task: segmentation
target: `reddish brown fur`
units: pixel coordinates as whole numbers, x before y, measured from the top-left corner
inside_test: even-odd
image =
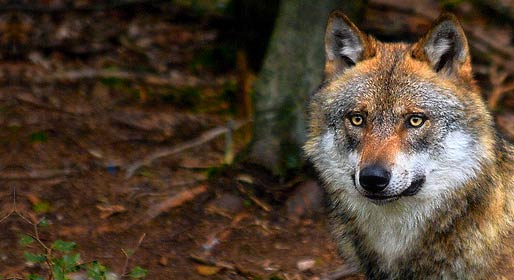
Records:
[[[327,182],[327,190],[331,199],[330,209],[333,231],[341,253],[350,261],[357,263],[370,279],[390,279],[394,278],[419,279],[514,279],[514,147],[497,136],[491,118],[482,99],[478,88],[472,78],[471,60],[468,54],[462,62],[458,60],[447,74],[436,73],[424,48],[437,26],[443,22],[451,22],[456,28],[458,37],[464,39],[464,53],[468,53],[468,46],[460,24],[453,15],[443,14],[428,33],[413,45],[398,43],[382,43],[363,33],[340,12],[334,12],[329,21],[329,28],[335,16],[341,19],[357,34],[363,46],[363,51],[357,64],[347,71],[341,61],[327,59],[325,68],[326,80],[324,85],[314,97],[311,103],[309,139],[305,146],[306,152],[313,160],[320,173]],[[352,203],[353,197],[346,195],[344,187],[354,189],[353,185],[346,186],[334,185],[331,180],[342,173],[338,166],[326,166],[327,162],[339,156],[336,152],[327,156],[323,146],[323,137],[329,129],[330,115],[326,111],[336,111],[337,101],[345,91],[349,81],[357,81],[368,90],[353,109],[371,112],[392,112],[397,116],[422,111],[411,95],[401,92],[402,84],[421,81],[449,91],[459,104],[463,104],[462,115],[458,125],[465,129],[483,149],[480,153],[481,160],[479,170],[472,179],[446,194],[445,200],[428,219],[428,222],[405,255],[401,255],[392,267],[383,265],[387,260],[375,250],[373,240],[369,240],[370,232],[381,229],[387,218],[371,225],[361,223],[362,217],[354,214],[357,205],[378,213],[399,211],[404,206],[392,207]],[[406,142],[409,136],[401,120],[386,120],[389,126],[369,125],[356,135],[360,140],[354,151],[359,155],[359,165],[363,166],[377,162],[393,164],[397,154],[408,149]],[[429,119],[418,133],[422,135],[437,126]],[[345,130],[351,130],[347,121]]]
[[[365,135],[366,141],[363,145],[360,162],[360,166],[362,167],[379,163],[389,167],[393,165],[396,157],[400,149],[401,137],[397,135],[394,135],[386,139],[382,139],[373,135]],[[371,132],[366,132],[367,134]]]

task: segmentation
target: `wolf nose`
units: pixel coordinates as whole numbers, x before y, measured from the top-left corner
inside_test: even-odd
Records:
[[[372,193],[376,193],[381,191],[385,189],[389,183],[391,176],[390,172],[384,168],[378,165],[372,165],[366,167],[360,171],[359,178],[359,182],[362,187],[367,191]]]

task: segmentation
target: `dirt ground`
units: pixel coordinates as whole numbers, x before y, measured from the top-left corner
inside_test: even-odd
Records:
[[[219,30],[212,28],[208,18],[203,23],[195,13],[166,5],[161,11],[136,12],[139,6],[122,11],[111,10],[39,13],[5,13],[2,26],[8,31],[16,27],[24,32],[10,38],[16,45],[5,49],[10,59],[3,62],[1,68],[5,87],[0,94],[0,141],[2,146],[0,179],[4,187],[1,191],[0,274],[7,278],[24,278],[29,273],[46,274],[46,268],[25,261],[24,252],[40,252],[38,246],[22,247],[18,242],[22,234],[35,234],[31,222],[45,219],[50,225],[38,228],[40,238],[47,246],[57,239],[76,242],[83,262],[97,260],[120,276],[136,265],[148,270],[147,279],[196,279],[204,277],[219,279],[239,279],[254,278],[315,276],[336,267],[341,262],[336,258],[321,215],[298,221],[289,219],[280,190],[269,191],[270,187],[280,187],[276,180],[265,173],[255,175],[252,167],[222,167],[227,160],[225,132],[212,140],[155,160],[139,169],[128,178],[127,169],[132,164],[161,149],[190,144],[206,132],[225,127],[234,116],[230,112],[231,100],[236,84],[235,70],[217,68],[224,58],[217,48]],[[232,151],[236,154],[247,142],[238,130],[230,136],[234,141]],[[169,200],[195,189],[200,191],[190,202],[179,199],[175,208]],[[301,273],[296,265],[301,261],[314,262],[313,268]],[[126,269],[124,251],[134,250]]]
[[[204,259],[208,266],[227,267],[212,277],[219,279],[241,279],[261,277],[265,279],[274,275],[297,277],[315,276],[336,268],[340,262],[334,254],[334,247],[328,236],[324,219],[320,213],[298,222],[289,218],[280,189],[266,193],[266,187],[280,188],[279,184],[266,174],[254,175],[249,167],[217,171],[224,158],[224,142],[223,137],[172,156],[157,160],[127,179],[124,167],[157,149],[188,141],[203,130],[225,123],[223,118],[170,110],[169,106],[160,110],[152,104],[150,116],[146,105],[121,102],[113,93],[110,99],[113,105],[101,108],[96,96],[82,93],[71,83],[66,89],[46,89],[40,97],[21,89],[2,95],[1,107],[6,110],[1,135],[3,150],[9,152],[2,155],[2,217],[12,213],[1,222],[0,241],[0,270],[5,277],[20,277],[26,273],[43,271],[39,267],[28,264],[24,259],[23,252],[39,250],[18,246],[20,234],[33,234],[33,228],[23,217],[36,221],[46,218],[50,225],[40,229],[41,239],[49,244],[58,239],[76,242],[83,261],[97,260],[119,274],[123,271],[125,259],[122,249],[136,250],[129,263],[149,270],[147,279],[197,279],[202,277],[198,270]],[[190,202],[175,208],[159,204],[189,190],[202,187],[206,189]],[[161,136],[160,128],[137,128],[119,121],[120,115],[135,122],[161,122],[170,129],[170,137]],[[296,264],[303,260],[315,260],[315,267],[301,274]],[[50,99],[56,96],[60,105],[68,102],[78,107],[69,109],[62,105],[57,109]],[[209,172],[226,172],[216,175],[209,180]],[[264,204],[259,206],[252,199]]]
[[[41,1],[33,8],[15,12],[9,9],[0,16],[0,43],[3,50],[0,68],[0,183],[0,274],[7,279],[23,279],[30,273],[45,273],[45,267],[25,261],[24,252],[42,250],[36,245],[24,247],[18,243],[22,234],[34,235],[33,222],[44,220],[50,225],[38,227],[39,238],[45,245],[59,239],[76,242],[83,262],[99,261],[119,276],[137,265],[148,270],[147,279],[320,279],[343,265],[329,236],[322,208],[323,193],[310,175],[298,175],[285,181],[277,179],[258,167],[246,164],[226,165],[248,143],[251,124],[243,123],[237,112],[240,76],[235,48],[224,45],[222,28],[227,19],[216,11],[204,12],[169,2],[152,5],[132,5],[116,8],[87,3],[74,9],[63,9],[58,1]],[[497,101],[496,119],[502,131],[512,138],[514,98],[511,90]],[[513,77],[500,62],[496,76],[506,75],[505,80],[491,79],[489,64],[485,62],[477,65],[477,77],[485,88],[494,89]],[[388,1],[371,1],[366,29],[378,31],[388,17],[377,14]],[[429,20],[416,16],[403,16],[413,34]],[[389,18],[395,18],[406,11],[393,9]],[[512,34],[505,44],[512,49]],[[503,39],[501,30],[494,35]],[[249,70],[247,76],[255,75]]]

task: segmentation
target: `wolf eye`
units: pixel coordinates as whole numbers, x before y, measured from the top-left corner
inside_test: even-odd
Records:
[[[422,126],[426,120],[426,117],[422,115],[412,115],[408,117],[407,123],[409,127],[418,128]]]
[[[364,117],[362,115],[358,114],[353,114],[352,116],[351,114],[349,118],[351,123],[354,126],[362,126],[364,122]]]

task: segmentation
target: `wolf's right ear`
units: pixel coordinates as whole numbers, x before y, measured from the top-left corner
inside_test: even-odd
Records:
[[[331,13],[329,19],[325,35],[325,50],[326,54],[325,73],[326,78],[342,72],[346,69],[353,66],[360,61],[375,54],[375,50],[372,39],[362,32],[345,16],[343,12],[336,10]]]

